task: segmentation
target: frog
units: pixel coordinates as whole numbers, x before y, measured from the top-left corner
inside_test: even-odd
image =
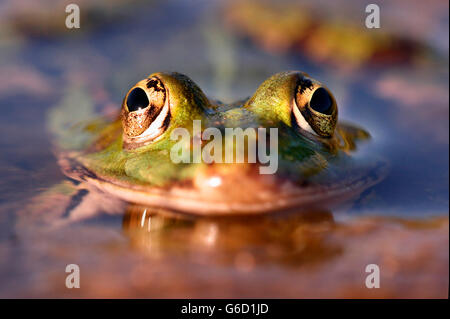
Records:
[[[200,87],[186,75],[175,72],[159,72],[151,74],[130,87],[123,99],[121,106],[114,115],[88,118],[80,123],[66,123],[63,130],[55,130],[55,152],[62,171],[75,185],[85,185],[89,193],[102,194],[114,203],[127,203],[160,209],[173,213],[192,216],[217,216],[256,215],[292,211],[305,211],[331,209],[356,198],[384,177],[387,163],[372,156],[358,155],[358,145],[371,139],[369,132],[361,127],[338,119],[338,109],[336,99],[328,87],[301,71],[284,71],[273,75],[264,81],[250,97],[228,104],[207,97]],[[194,160],[192,153],[181,161],[173,161],[174,148],[191,151],[195,142],[204,149],[212,139],[204,134],[208,128],[214,128],[221,133],[229,129],[256,130],[267,129],[264,134],[249,134],[245,137],[244,154],[249,154],[250,142],[257,142],[264,138],[269,145],[268,131],[275,129],[277,170],[268,174],[261,174],[260,170],[265,164],[258,159],[252,160],[246,155],[243,161],[223,162],[219,154],[208,161]],[[237,137],[220,134],[216,146],[231,145],[233,154],[237,154]],[[173,136],[178,129],[184,129],[192,135],[183,143]],[[195,133],[194,122],[201,123],[201,131]],[[77,192],[69,194],[80,197]]]

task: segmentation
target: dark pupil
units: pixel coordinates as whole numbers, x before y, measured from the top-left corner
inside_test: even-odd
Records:
[[[330,115],[332,111],[332,100],[330,96],[327,91],[323,88],[319,88],[315,91],[314,92],[310,102],[310,107],[314,110],[321,113],[325,114]]]
[[[129,94],[127,100],[127,106],[129,111],[131,112],[139,110],[145,108],[149,105],[149,101],[146,94],[143,89],[139,88],[134,88]]]

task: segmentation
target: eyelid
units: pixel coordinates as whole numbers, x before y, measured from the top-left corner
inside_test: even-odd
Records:
[[[300,111],[297,105],[295,98],[294,97],[293,104],[294,104],[293,111],[294,116],[296,120],[298,126],[302,129],[308,132],[317,136],[319,136],[313,129],[310,125],[306,120]]]

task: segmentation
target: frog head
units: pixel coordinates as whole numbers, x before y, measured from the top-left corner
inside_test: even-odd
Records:
[[[378,161],[354,156],[357,141],[369,139],[369,135],[363,128],[338,122],[338,109],[335,98],[326,86],[301,72],[290,71],[276,74],[264,81],[249,99],[226,105],[209,99],[191,79],[179,73],[155,73],[138,82],[129,89],[123,100],[120,113],[115,120],[102,122],[94,126],[84,125],[82,133],[89,136],[82,148],[60,151],[60,159],[64,172],[70,177],[87,182],[100,190],[130,202],[195,214],[229,214],[262,213],[292,209],[329,208],[357,195],[380,179],[383,165]]]

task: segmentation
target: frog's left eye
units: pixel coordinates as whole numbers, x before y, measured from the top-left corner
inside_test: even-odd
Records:
[[[318,82],[302,76],[299,81],[296,87],[295,100],[295,104],[293,110],[294,116],[298,126],[303,129],[311,133],[314,133],[322,137],[330,137],[333,135],[337,121],[337,106],[334,98],[328,89]]]
[[[151,78],[140,81],[129,91],[125,97],[122,107],[121,117],[125,140],[127,142],[142,142],[151,140],[157,137],[163,133],[167,127],[170,118],[169,109],[167,101],[167,91],[161,80],[156,77]]]

